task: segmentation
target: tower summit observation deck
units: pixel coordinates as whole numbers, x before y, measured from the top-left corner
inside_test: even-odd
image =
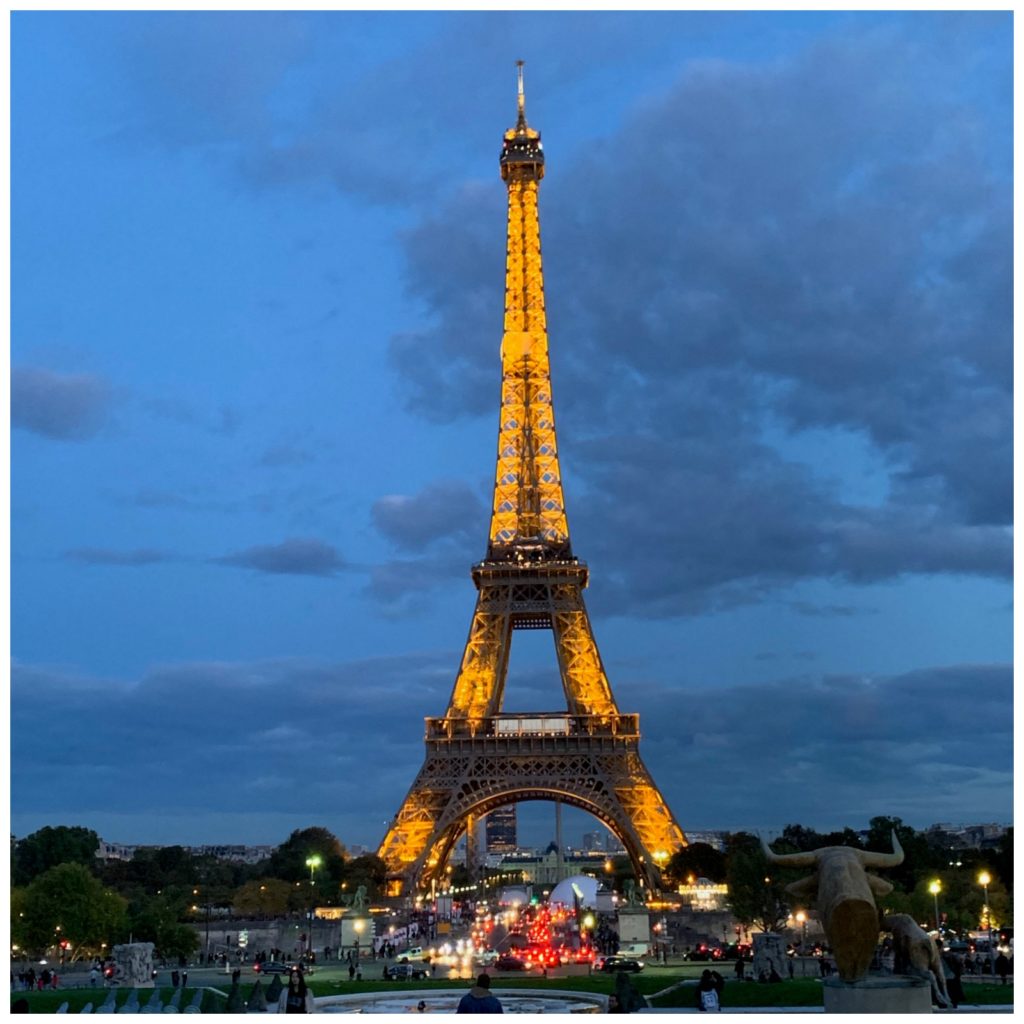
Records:
[[[426,720],[426,759],[377,852],[387,862],[393,892],[438,880],[457,841],[483,814],[526,800],[551,800],[579,807],[601,820],[623,842],[642,886],[659,888],[661,867],[687,841],[639,756],[639,715],[620,714],[596,645],[582,593],[588,583],[588,568],[573,555],[562,488],[552,399],[537,193],[546,168],[540,133],[527,124],[522,62],[517,62],[517,124],[504,133],[499,167],[508,192],[504,327],[500,350],[502,373],[496,470],[487,552],[471,573],[478,595],[469,635],[445,716]],[[551,630],[567,709],[514,715],[501,713],[514,629]]]

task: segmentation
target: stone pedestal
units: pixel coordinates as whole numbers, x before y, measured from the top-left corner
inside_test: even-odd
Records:
[[[782,935],[775,933],[765,933],[753,934],[753,951],[752,974],[755,981],[760,979],[763,971],[769,977],[773,969],[781,980],[788,979],[789,975],[785,941]]]
[[[880,977],[871,976],[853,983],[846,983],[833,975],[822,980],[825,1013],[895,1014],[932,1012],[931,987],[925,979],[903,976]]]
[[[618,927],[620,947],[635,943],[650,944],[650,916],[645,908],[620,908],[618,914]]]
[[[122,988],[153,988],[152,964],[154,944],[148,942],[116,945],[112,948],[112,958],[115,963],[113,980]]]

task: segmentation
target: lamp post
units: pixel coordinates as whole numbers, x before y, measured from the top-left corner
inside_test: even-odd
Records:
[[[802,910],[798,910],[795,916],[795,919],[801,927],[801,956],[806,956],[806,926],[807,914]]]
[[[316,853],[306,859],[306,866],[310,868],[310,907],[307,951],[311,957],[313,950],[313,927],[315,907],[315,879],[314,874],[316,869],[322,864],[322,857]]]
[[[940,923],[937,898],[938,893],[941,891],[941,883],[937,878],[929,884],[928,891],[933,895],[934,905],[934,911],[936,926],[936,932],[939,933],[940,929]]]
[[[991,937],[991,914],[989,904],[988,887],[992,879],[989,873],[983,870],[979,874],[977,880],[979,884],[983,886],[984,896],[983,913],[990,960],[993,958],[993,953]]]

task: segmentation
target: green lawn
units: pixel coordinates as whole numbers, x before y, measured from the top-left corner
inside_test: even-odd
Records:
[[[726,1007],[791,1006],[818,1006],[822,1004],[821,983],[815,979],[794,979],[770,985],[730,980],[726,982],[722,1003]],[[316,996],[437,989],[468,988],[471,982],[442,979],[400,982],[369,980],[354,982],[312,977],[309,984]],[[495,978],[495,988],[561,989],[567,991],[610,993],[614,990],[614,978],[600,974],[545,979],[536,976]],[[694,1006],[694,989],[689,971],[675,972],[669,969],[630,976],[638,992],[648,996],[684,979],[690,982],[652,1003],[659,1008]],[[54,1013],[63,1001],[68,1001],[70,1013],[77,1013],[89,1001],[96,1008],[107,998],[107,990],[85,988],[42,992],[11,992],[12,1003],[19,998],[28,998],[32,1013]],[[967,1005],[990,1005],[1013,1004],[1013,985],[966,983],[964,987]],[[224,1009],[224,999],[207,991],[203,1004],[206,1013]],[[249,999],[254,982],[244,982],[240,988],[244,1000]],[[182,1008],[192,1000],[195,989],[189,988],[182,996]],[[164,987],[161,998],[166,1002],[172,997],[173,989]],[[140,1001],[143,1005],[149,998],[151,990],[140,990]],[[230,983],[214,986],[225,993],[230,990]],[[120,991],[117,1002],[121,1006],[128,996]]]

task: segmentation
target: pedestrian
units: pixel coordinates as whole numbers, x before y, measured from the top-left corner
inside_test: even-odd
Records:
[[[59,980],[58,973],[55,971],[51,973],[50,982],[50,986],[52,990],[56,990],[58,988]]]
[[[1003,985],[1007,984],[1007,977],[1010,972],[1010,962],[1004,953],[1000,952],[995,961],[995,973],[999,974]]]
[[[348,968],[348,973],[349,979],[351,982],[354,978],[356,971],[355,967],[350,960]]]
[[[181,973],[181,988],[183,989],[187,987],[188,973],[187,969]]]
[[[490,991],[490,977],[485,972],[477,977],[475,986],[468,991],[459,1002],[456,1013],[503,1013],[503,1009],[499,1000]]]
[[[172,988],[177,989],[179,985],[180,976],[179,971],[175,969],[171,972],[171,976]]]
[[[702,973],[695,992],[695,1004],[699,1012],[715,1012],[720,1011],[721,1007],[718,988],[710,970],[705,969]]]
[[[735,972],[737,980],[743,981],[745,977],[745,965],[742,956],[738,956],[735,966]]]
[[[94,964],[89,973],[90,986],[94,988],[97,986],[100,974],[98,967]]]
[[[300,968],[290,973],[288,985],[282,992],[278,1004],[278,1013],[315,1013],[315,1002],[311,991],[307,988],[303,972]]]
[[[426,1001],[421,999],[417,1005],[417,1012],[422,1013],[426,1012]]]

